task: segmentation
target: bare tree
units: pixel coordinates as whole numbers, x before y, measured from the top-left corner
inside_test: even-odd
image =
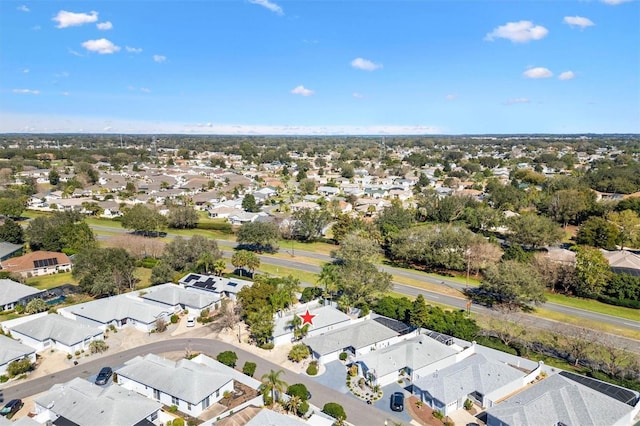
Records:
[[[609,334],[598,332],[595,340],[599,343],[604,372],[614,377],[618,377],[622,376],[625,366],[630,363],[634,356],[627,350],[627,347],[620,347],[620,344]]]
[[[468,266],[469,270],[474,272],[476,276],[480,270],[484,269],[491,264],[497,263],[501,258],[503,254],[503,250],[498,245],[487,242],[476,242],[469,245],[468,250]]]
[[[227,299],[222,299],[219,315],[220,320],[220,325],[224,330],[228,329],[231,330],[237,325],[240,320],[239,310],[237,305],[235,305],[231,300]]]
[[[138,259],[142,259],[146,257],[161,258],[166,243],[157,239],[127,234],[120,234],[109,238],[106,243],[108,247],[121,247],[128,251],[130,255]]]

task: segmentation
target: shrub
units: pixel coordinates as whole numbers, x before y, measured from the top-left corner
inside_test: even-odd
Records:
[[[309,393],[307,388],[305,385],[301,383],[291,385],[287,388],[286,393],[290,396],[295,396],[299,397],[301,401],[307,401]]]
[[[7,368],[7,372],[10,377],[18,376],[31,370],[32,366],[30,359],[24,357],[24,359],[11,362]]]
[[[261,349],[270,350],[274,348],[274,343],[272,342],[268,342],[259,346]]]
[[[171,423],[171,426],[184,426],[185,424],[184,419],[177,417],[178,418],[174,418]]]
[[[100,353],[104,352],[109,349],[109,346],[103,341],[105,340],[93,340],[89,345],[90,352],[93,354]]]
[[[306,370],[306,373],[310,376],[314,376],[318,374],[318,366],[317,361],[312,361],[309,365]]]
[[[269,406],[273,404],[273,399],[270,395],[266,394],[263,394],[263,401],[265,406]]]
[[[466,399],[463,405],[464,409],[466,410],[470,410],[472,408],[473,404],[471,400],[470,399]]]
[[[348,357],[348,354],[345,352],[341,352],[339,355],[339,359],[342,361],[346,361]]]
[[[216,359],[223,364],[228,366],[234,368],[236,364],[238,358],[236,353],[232,351],[225,351],[218,354]]]
[[[68,360],[72,359],[73,356],[71,354],[67,354],[67,359],[70,359]]]
[[[18,304],[15,308],[15,313],[20,314],[24,313],[25,307],[22,305]]]
[[[4,383],[8,381],[9,379],[9,377],[5,375],[0,375],[0,383]]]
[[[438,418],[436,419],[442,420],[444,418],[444,414],[441,411],[437,410],[433,410],[433,414],[432,412],[433,417]]]
[[[170,318],[170,322],[173,324],[176,324],[179,320],[179,316],[177,314],[173,314]]]
[[[338,420],[346,420],[347,417],[343,407],[339,403],[329,402],[324,405],[322,412]]]
[[[246,361],[244,365],[242,370],[244,374],[252,378],[257,368],[257,364],[253,362],[247,361]]]
[[[156,326],[155,330],[159,333],[166,331],[167,327],[167,325],[166,321],[162,318],[158,318],[155,322],[155,326]]]
[[[300,416],[304,415],[309,411],[310,407],[308,402],[307,401],[303,401],[298,407],[297,410],[297,414]]]
[[[289,352],[288,357],[291,361],[298,362],[302,361],[310,356],[310,351],[308,347],[304,344],[300,343],[293,346]]]
[[[178,411],[178,407],[175,405],[171,405],[168,409],[169,412],[174,413]]]

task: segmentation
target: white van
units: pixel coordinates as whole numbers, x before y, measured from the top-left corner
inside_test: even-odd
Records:
[[[194,316],[189,316],[187,319],[186,327],[191,327],[195,326],[196,321],[196,317]]]

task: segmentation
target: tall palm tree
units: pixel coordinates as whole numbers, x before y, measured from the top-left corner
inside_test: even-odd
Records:
[[[325,289],[325,297],[328,296],[332,297],[334,293],[339,289],[337,283],[339,279],[339,275],[338,266],[332,263],[328,263],[323,265],[319,276],[318,283],[324,285]]]
[[[286,404],[286,408],[288,412],[293,413],[297,415],[299,410],[299,408],[302,402],[301,398],[295,395],[290,397]]]
[[[276,371],[272,370],[268,373],[264,374],[261,378],[262,383],[259,388],[263,393],[270,392],[274,402],[278,402],[278,394],[285,392],[288,386],[288,384],[279,377],[284,373],[283,369]]]

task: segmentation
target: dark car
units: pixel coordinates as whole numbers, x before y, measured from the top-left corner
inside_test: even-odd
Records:
[[[15,399],[10,401],[1,409],[0,410],[0,415],[10,417],[14,415],[16,413],[22,408],[24,404],[23,404],[22,400],[18,399]]]
[[[396,392],[392,394],[391,399],[391,410],[398,412],[400,412],[404,410],[404,394],[401,392]]]
[[[95,384],[99,385],[103,385],[107,384],[113,373],[112,369],[109,367],[103,367],[100,371],[96,378],[95,383]]]

